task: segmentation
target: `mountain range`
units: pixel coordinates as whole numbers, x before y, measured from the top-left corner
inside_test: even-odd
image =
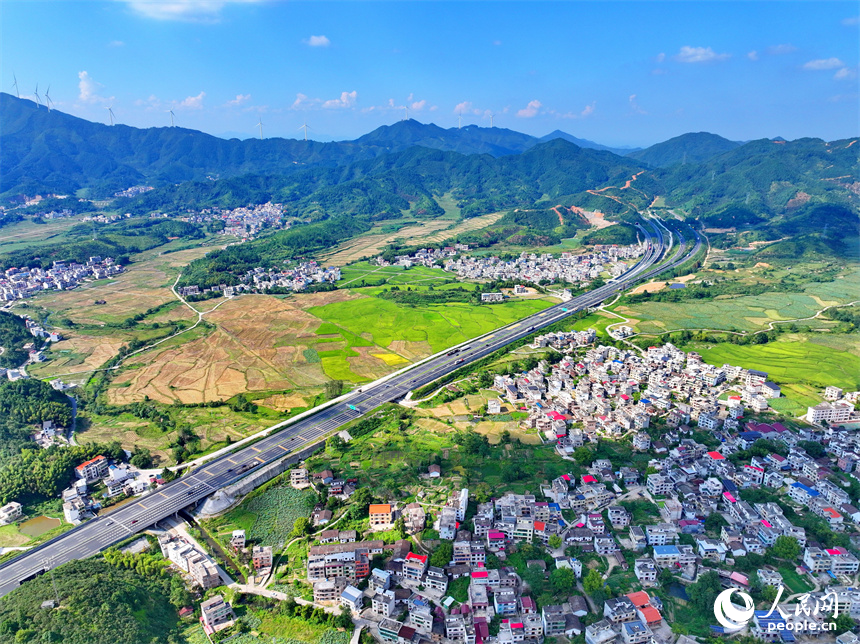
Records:
[[[706,216],[732,204],[743,204],[766,218],[808,201],[837,202],[856,207],[858,166],[856,139],[840,141],[762,139],[741,144],[707,132],[685,134],[642,150],[615,150],[557,131],[541,139],[507,129],[472,126],[447,129],[410,120],[377,129],[353,141],[323,143],[288,139],[222,139],[186,128],[140,128],[94,123],[0,92],[0,197],[49,192],[71,194],[83,188],[90,197],[110,197],[113,192],[138,184],[151,184],[157,189],[128,202],[129,211],[184,209],[191,203],[234,207],[271,199],[289,205],[296,216],[319,219],[349,212],[383,219],[407,211],[440,214],[439,196],[449,193],[466,216],[510,208],[577,207],[617,215],[656,205],[656,197],[695,216]]]

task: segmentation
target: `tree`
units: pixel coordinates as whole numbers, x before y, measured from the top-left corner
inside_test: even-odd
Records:
[[[778,558],[788,561],[793,561],[799,557],[801,549],[799,544],[796,538],[791,536],[783,535],[778,537],[771,550],[772,555]]]
[[[777,588],[771,585],[767,585],[762,588],[761,592],[761,596],[764,601],[770,604],[776,599],[778,591]]]
[[[139,469],[146,469],[152,466],[153,462],[153,458],[149,449],[136,447],[129,461],[131,465]]]
[[[722,590],[719,575],[715,572],[711,571],[700,576],[696,583],[687,586],[687,593],[691,603],[701,612],[713,611],[713,606],[717,596]]]
[[[557,549],[561,547],[563,542],[561,536],[554,534],[549,537],[548,543],[549,547],[553,549]]]
[[[436,548],[430,556],[429,564],[440,568],[448,565],[453,557],[453,547],[451,542],[443,541]]]
[[[576,578],[574,572],[569,568],[556,568],[550,575],[550,584],[554,593],[559,596],[567,597],[574,588],[576,584]]]
[[[595,457],[593,453],[589,448],[585,447],[579,447],[574,451],[573,456],[578,464],[584,467],[590,466],[593,461],[594,461]]]
[[[346,442],[337,434],[332,436],[328,439],[326,447],[326,451],[330,453],[339,453],[343,452],[346,446]]]
[[[588,594],[592,594],[601,589],[604,582],[602,577],[596,569],[591,569],[583,579],[583,588]]]
[[[705,517],[705,530],[709,532],[719,532],[721,528],[727,525],[727,522],[721,514],[714,512]]]
[[[856,625],[855,620],[851,618],[849,614],[845,613],[841,613],[832,621],[835,625],[835,633],[837,636],[848,631],[853,629]]]
[[[311,526],[310,520],[306,517],[298,517],[295,521],[293,529],[291,533],[291,537],[300,537],[310,532]]]
[[[324,387],[324,391],[326,398],[330,400],[337,397],[341,395],[344,385],[344,381],[340,380],[333,380],[325,383]]]

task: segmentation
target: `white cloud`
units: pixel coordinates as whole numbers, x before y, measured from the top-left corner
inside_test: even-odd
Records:
[[[195,109],[195,110],[203,108],[203,100],[206,94],[203,90],[196,96],[191,96],[187,97],[179,103],[177,107],[181,109]]]
[[[675,57],[678,62],[687,63],[695,63],[721,61],[730,58],[730,54],[724,53],[717,53],[710,47],[698,47],[682,46],[679,52]]]
[[[596,102],[593,101],[592,103],[586,106],[580,113],[580,118],[585,118],[589,116],[594,113],[596,106]]]
[[[99,92],[103,85],[94,80],[87,71],[82,71],[78,73],[79,83],[79,95],[78,100],[84,103],[106,103],[114,101],[114,97],[102,97]]]
[[[856,69],[854,69],[847,67],[843,67],[836,72],[833,79],[840,80],[849,80],[855,78],[857,75]]]
[[[456,105],[454,109],[454,113],[459,114],[471,112],[473,108],[472,103],[468,101],[464,101]]]
[[[855,26],[860,25],[860,16],[853,16],[843,19],[841,22],[842,25],[847,26]]]
[[[296,99],[292,105],[291,108],[295,110],[302,109],[309,107],[312,101],[309,100],[307,95],[301,93],[297,93]]]
[[[322,107],[326,109],[334,109],[349,108],[355,105],[357,97],[357,91],[347,92],[343,91],[341,94],[340,98],[327,100],[322,103]]]
[[[637,101],[637,94],[633,94],[629,96],[628,101],[631,109],[634,113],[641,114],[647,114],[647,112],[640,107]]]
[[[526,107],[517,111],[516,116],[520,118],[532,118],[536,116],[542,106],[541,102],[537,100],[533,100],[528,103]]]
[[[767,48],[767,53],[771,55],[783,55],[792,53],[797,51],[797,47],[791,44],[780,44],[773,46]]]
[[[656,60],[657,63],[663,63],[666,57],[666,54],[661,52],[657,55]]]
[[[233,107],[241,105],[245,103],[251,99],[251,94],[238,94],[234,99],[227,102],[226,105]]]
[[[311,47],[328,47],[331,43],[329,39],[324,35],[312,35],[307,39],[302,42]]]
[[[427,103],[426,98],[419,101],[415,101],[411,103],[410,108],[415,111],[421,111],[426,107]]]
[[[229,4],[249,4],[266,0],[117,0],[127,4],[138,14],[148,18],[159,20],[175,20],[193,22],[213,23],[219,21],[222,9]]]
[[[126,44],[123,41],[119,40],[114,40],[109,42],[107,46],[110,48],[115,48],[122,47]]]
[[[753,50],[747,53],[747,58],[752,61],[755,61],[759,60],[759,55],[757,51]]]
[[[839,59],[835,57],[833,57],[826,59],[818,59],[809,61],[803,65],[803,70],[812,70],[814,71],[834,69],[844,67],[844,63]]]

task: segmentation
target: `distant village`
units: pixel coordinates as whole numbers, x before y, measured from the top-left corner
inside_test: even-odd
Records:
[[[287,227],[282,220],[286,209],[282,204],[268,202],[264,204],[251,205],[230,210],[217,207],[206,208],[178,217],[181,221],[192,223],[204,223],[214,221],[223,221],[225,226],[221,234],[238,237],[244,241],[255,238],[263,229],[278,229]]]
[[[219,292],[228,298],[243,292],[266,292],[274,288],[281,288],[296,292],[300,292],[315,284],[333,284],[341,279],[341,270],[337,267],[323,267],[315,261],[300,262],[296,267],[281,270],[257,268],[247,272],[242,278],[242,283],[230,286],[223,284],[201,289],[196,285],[178,288],[179,295],[186,296],[204,295],[211,292]]]
[[[94,255],[84,265],[75,262],[55,261],[50,269],[35,268],[11,268],[6,270],[0,278],[0,301],[11,301],[31,297],[45,291],[74,289],[85,281],[107,278],[122,272],[124,267],[114,263],[114,259],[110,257],[104,258]]]

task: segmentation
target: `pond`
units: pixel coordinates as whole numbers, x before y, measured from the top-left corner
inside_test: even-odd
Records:
[[[674,582],[669,586],[667,590],[670,595],[677,598],[686,601],[690,600],[686,591],[686,587],[678,582]]]
[[[52,518],[42,515],[21,523],[18,527],[19,532],[31,537],[37,537],[62,524],[61,520],[57,518]]]

